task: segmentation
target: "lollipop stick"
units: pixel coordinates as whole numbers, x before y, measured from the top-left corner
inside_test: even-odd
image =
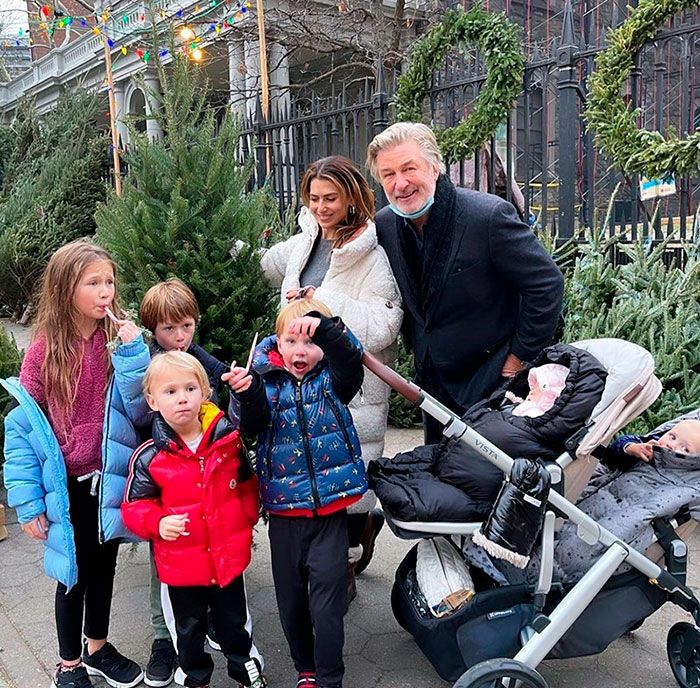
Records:
[[[252,363],[254,354],[255,348],[257,344],[258,336],[259,332],[256,332],[253,341],[245,369],[247,373],[248,372]]]
[[[105,310],[106,314],[115,325],[119,325],[119,321],[118,319],[115,315],[110,309],[109,307],[105,307]]]

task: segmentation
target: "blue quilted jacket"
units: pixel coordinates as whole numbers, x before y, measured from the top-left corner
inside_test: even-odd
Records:
[[[73,527],[70,521],[66,467],[58,442],[45,414],[15,377],[0,382],[19,404],[5,418],[4,480],[8,495],[8,505],[16,510],[20,523],[27,523],[44,512],[49,523],[48,539],[44,543],[44,567],[47,575],[70,588],[78,581]],[[133,539],[123,524],[120,509],[125,490],[129,459],[140,442],[135,426],[148,416],[141,383],[151,355],[140,335],[136,340],[119,346],[112,355],[114,374],[107,391],[102,447],[102,472],[99,491],[99,535],[101,542],[116,538]]]
[[[245,434],[258,433],[257,464],[262,502],[269,512],[281,512],[296,510],[323,515],[330,513],[354,501],[368,489],[359,441],[347,404],[359,390],[363,377],[361,345],[338,318],[323,320],[312,340],[324,350],[324,358],[300,382],[283,367],[275,336],[264,339],[257,347],[254,359],[254,385],[239,397],[241,402],[241,426]]]

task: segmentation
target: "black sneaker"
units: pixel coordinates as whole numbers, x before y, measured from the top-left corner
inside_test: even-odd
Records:
[[[259,662],[255,659],[251,658],[245,662],[245,668],[248,675],[248,683],[237,682],[237,688],[267,688],[268,684],[266,678],[261,672],[261,668]]]
[[[84,666],[80,664],[70,671],[62,671],[60,663],[52,681],[52,688],[94,688],[92,683]]]
[[[157,639],[153,641],[150,657],[146,669],[144,683],[148,686],[156,688],[167,686],[173,679],[175,671],[175,661],[176,655],[172,641],[168,638],[163,639]]]
[[[268,688],[268,684],[267,680],[265,676],[261,675],[251,683],[247,686],[241,683],[237,683],[237,688]]]
[[[87,651],[87,644],[84,645],[82,660],[88,674],[102,677],[112,688],[132,688],[140,683],[144,677],[144,673],[139,665],[119,653],[111,643],[106,643],[102,648],[91,655]]]

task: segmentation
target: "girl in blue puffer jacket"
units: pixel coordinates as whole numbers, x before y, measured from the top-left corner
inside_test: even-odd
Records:
[[[150,357],[138,328],[132,322],[116,319],[115,266],[108,253],[86,239],[71,242],[54,253],[43,275],[34,339],[23,360],[20,378],[2,382],[19,403],[6,417],[4,477],[10,506],[16,509],[21,528],[29,536],[45,543],[44,562],[47,574],[58,581],[54,600],[60,660],[52,685],[85,688],[92,686],[89,674],[100,675],[112,686],[131,687],[142,681],[141,667],[121,654],[106,640],[119,538],[127,534],[119,515],[129,457],[140,441],[133,425],[147,412],[140,384]],[[114,334],[122,341],[110,357],[106,342]]]
[[[300,299],[284,306],[276,321],[276,336],[265,338],[256,350],[253,371],[233,365],[230,373],[224,375],[241,404],[241,428],[244,434],[258,436],[257,467],[263,505],[268,510],[273,576],[281,621],[298,675],[298,687],[341,688],[344,669],[342,654],[344,641],[343,617],[346,606],[346,574],[348,541],[346,508],[360,499],[367,486],[358,438],[347,405],[359,390],[363,380],[362,347],[339,318],[332,318],[327,306],[313,299]]]

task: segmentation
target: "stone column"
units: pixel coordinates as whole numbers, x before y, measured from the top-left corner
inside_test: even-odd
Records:
[[[278,42],[270,41],[268,45],[268,57],[270,81],[271,115],[279,121],[283,121],[291,115],[291,103],[289,73],[289,62],[285,46]],[[286,206],[293,204],[297,188],[297,177],[295,161],[296,157],[296,143],[295,128],[290,126],[281,126],[273,130],[273,144],[277,153],[276,157],[277,163],[281,168],[277,184],[277,193]]]
[[[270,42],[268,45],[268,55],[270,75],[270,85],[271,99],[278,107],[283,108],[285,103],[288,108],[291,101],[289,87],[290,83],[289,78],[289,64],[286,48],[281,44],[277,42]]]
[[[240,36],[234,34],[227,40],[228,50],[229,84],[230,102],[231,110],[237,114],[245,115],[248,94],[246,90],[246,75],[247,71],[244,41]]]
[[[161,94],[160,87],[157,75],[153,70],[147,70],[144,75],[145,91],[145,103],[147,119],[146,122],[146,133],[150,140],[156,140],[163,137],[163,131],[159,122],[151,117],[155,113],[159,111],[161,106],[154,94]]]
[[[246,39],[244,43],[245,61],[246,72],[245,77],[245,86],[246,98],[245,107],[246,113],[250,116],[254,116],[256,111],[256,102],[260,94],[261,83],[260,78],[260,52],[259,41],[252,39]]]
[[[126,116],[125,89],[125,81],[114,81],[114,92],[116,108],[116,126],[121,148],[125,148],[129,144],[128,135],[128,131],[124,120]]]

